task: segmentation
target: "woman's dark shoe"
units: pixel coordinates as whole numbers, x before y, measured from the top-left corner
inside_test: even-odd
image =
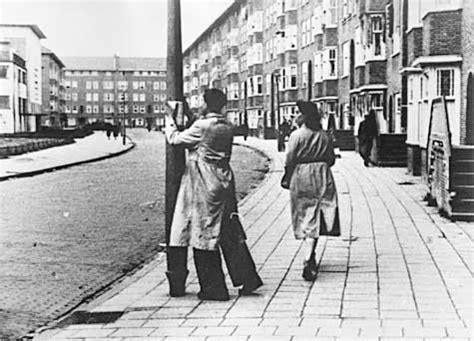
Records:
[[[312,281],[316,280],[317,276],[317,267],[316,262],[313,258],[312,260],[306,261],[304,263],[304,267],[302,277],[307,281]]]
[[[257,289],[263,285],[263,283],[260,277],[258,275],[252,282],[244,284],[244,286],[240,289],[239,290],[239,295],[244,296],[250,295]]]
[[[216,301],[228,301],[230,298],[227,292],[217,293],[208,293],[201,291],[197,294],[197,295],[199,299],[203,300]]]

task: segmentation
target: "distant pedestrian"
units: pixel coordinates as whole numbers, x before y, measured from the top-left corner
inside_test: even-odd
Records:
[[[225,117],[223,110],[226,103],[226,96],[221,90],[209,89],[204,92],[203,115],[192,123],[190,127],[180,132],[174,118],[176,112],[168,104],[165,131],[168,142],[172,145],[184,145],[188,150],[188,154],[185,172],[181,180],[171,227],[168,255],[169,260],[167,275],[170,285],[170,295],[175,296],[183,296],[187,272],[187,247],[193,247],[194,261],[200,286],[199,299],[206,300],[227,301],[229,297],[221,262],[220,250],[222,249],[229,273],[234,286],[242,286],[239,292],[242,296],[250,294],[263,284],[257,272],[246,243],[244,230],[237,220],[237,205],[234,175],[229,163],[232,149],[234,127]]]
[[[115,140],[116,140],[119,134],[120,126],[116,125],[115,125],[113,127],[113,136]]]
[[[302,115],[302,126],[293,132],[290,136],[287,150],[285,166],[285,174],[282,180],[282,186],[290,190],[290,198],[292,221],[295,238],[304,241],[304,263],[303,278],[308,281],[315,281],[317,274],[317,270],[315,249],[320,235],[340,236],[340,232],[338,212],[338,204],[335,184],[331,169],[335,162],[332,138],[321,128],[321,117],[315,104],[311,102],[298,101],[297,105]]]
[[[246,119],[244,120],[243,129],[243,135],[244,141],[246,141],[249,134],[249,127]]]
[[[112,134],[112,126],[109,124],[107,124],[106,127],[106,135],[109,140],[110,140],[110,138]]]
[[[289,121],[283,120],[280,124],[278,131],[278,151],[284,151],[285,149],[285,140],[288,135],[289,137],[289,135],[291,128],[288,122]]]
[[[371,109],[368,115],[365,116],[364,120],[360,122],[358,131],[359,153],[363,159],[365,167],[369,167],[371,163],[371,154],[373,146],[373,141],[376,137],[378,133],[375,110]]]

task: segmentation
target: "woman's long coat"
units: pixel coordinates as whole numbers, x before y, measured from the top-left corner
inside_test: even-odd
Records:
[[[172,222],[169,246],[189,246],[203,250],[216,250],[223,235],[229,236],[240,241],[245,239],[245,234],[243,230],[235,231],[224,231],[229,233],[222,233],[224,228],[229,228],[229,217],[232,212],[236,212],[237,208],[235,194],[235,186],[234,175],[229,163],[231,156],[233,137],[233,125],[220,114],[210,113],[203,118],[197,120],[186,130],[179,132],[173,122],[167,121],[166,134],[169,143],[173,145],[184,145],[188,150],[185,173],[182,177]]]
[[[285,166],[292,171],[290,183],[290,192],[292,223],[296,239],[316,238],[320,235],[331,235],[336,236],[340,235],[337,194],[334,179],[330,168],[335,162],[332,140],[328,134],[321,130],[315,132],[304,125],[290,135],[287,151]]]

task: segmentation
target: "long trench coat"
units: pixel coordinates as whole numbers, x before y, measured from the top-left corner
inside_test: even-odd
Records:
[[[205,117],[197,120],[186,130],[179,132],[173,122],[167,121],[165,132],[169,143],[173,145],[183,145],[188,149],[186,167],[181,181],[171,228],[170,239],[170,246],[189,246],[203,250],[216,250],[223,236],[240,242],[246,239],[243,229],[230,231],[224,229],[230,229],[229,218],[231,213],[237,211],[234,174],[229,164],[232,149],[233,137],[233,125],[221,115],[214,113],[208,113]]]
[[[328,134],[321,130],[315,132],[304,125],[290,135],[285,164],[286,168],[292,170],[290,184],[290,196],[292,223],[296,239],[315,238],[323,235],[340,236],[337,193],[334,179],[330,168],[335,162],[335,158],[332,140]]]

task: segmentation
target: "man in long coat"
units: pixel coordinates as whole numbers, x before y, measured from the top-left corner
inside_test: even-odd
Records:
[[[245,242],[246,237],[241,225],[231,224],[231,213],[237,214],[234,175],[229,164],[232,148],[234,127],[225,117],[222,112],[226,102],[226,95],[216,88],[205,91],[204,98],[206,114],[196,121],[186,130],[179,132],[174,121],[168,117],[166,121],[166,136],[170,145],[184,145],[188,150],[186,169],[181,181],[171,228],[169,245],[171,252],[182,252],[189,246],[193,247],[194,260],[201,289],[197,297],[206,300],[228,300],[229,298],[222,268],[219,248],[222,247],[234,286],[244,285],[240,294],[248,294],[262,285]],[[180,281],[183,286],[187,274],[186,257],[178,257],[179,261],[166,272],[170,282]],[[234,259],[239,257],[240,265]]]

